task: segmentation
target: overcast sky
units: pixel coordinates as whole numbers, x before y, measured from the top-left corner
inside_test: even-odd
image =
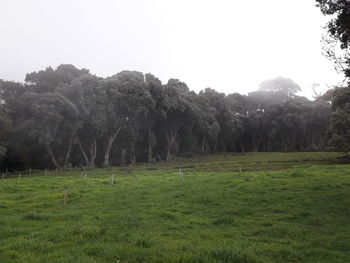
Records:
[[[322,45],[320,41],[323,31],[322,27],[327,20],[315,6],[314,0],[171,0],[0,0],[0,79],[23,81],[26,73],[40,70],[50,66],[55,67],[64,62],[89,69],[93,74],[104,77],[114,74],[123,70],[136,70],[154,74],[164,82],[171,78],[177,78],[187,83],[190,89],[197,91],[210,87],[226,94],[236,92],[246,94],[250,91],[257,90],[260,82],[279,76],[291,78],[303,88],[303,95],[311,97],[311,83],[320,83],[323,91],[326,85],[334,85],[342,80],[342,76],[335,73],[332,63],[321,55]]]

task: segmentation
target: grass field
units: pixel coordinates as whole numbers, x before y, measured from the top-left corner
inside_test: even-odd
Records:
[[[172,162],[137,166],[133,174],[129,175],[120,170],[108,169],[87,170],[87,178],[81,177],[81,170],[51,171],[47,174],[39,173],[27,176],[0,179],[0,262],[44,262],[107,262],[179,262],[183,263],[206,262],[238,263],[257,262],[350,262],[350,165],[334,164],[336,153],[257,153],[242,155],[223,154],[189,159],[178,159]],[[65,188],[68,192],[67,204],[63,205]],[[184,172],[184,182],[180,181],[179,168]],[[111,175],[116,172],[115,184],[111,185]]]

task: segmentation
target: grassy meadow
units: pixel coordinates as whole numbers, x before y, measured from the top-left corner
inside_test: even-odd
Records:
[[[121,263],[146,262],[210,263],[287,262],[350,262],[350,165],[335,164],[336,153],[250,153],[245,155],[233,154],[222,154],[186,159],[177,159],[168,163],[146,164],[137,166],[131,175],[122,170],[110,169],[86,169],[86,180],[81,170],[70,170],[39,172],[30,175],[22,174],[20,179],[16,174],[0,179],[0,263],[37,262],[48,263],[79,262],[84,263],[103,262],[108,263],[117,262]],[[183,182],[179,174],[179,168],[184,174]],[[111,184],[112,176],[115,172],[115,183]],[[67,193],[66,205],[64,205],[65,189]]]

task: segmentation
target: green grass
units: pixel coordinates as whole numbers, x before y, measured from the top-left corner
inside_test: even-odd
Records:
[[[223,154],[190,159],[179,159],[172,162],[137,166],[134,173],[130,176],[118,170],[115,184],[111,186],[111,176],[115,169],[87,170],[87,180],[80,176],[81,170],[52,171],[45,175],[38,173],[33,176],[0,180],[0,262],[85,262],[176,262],[180,263],[213,262],[350,262],[350,165],[333,164],[336,153],[261,153],[242,155]],[[185,180],[181,184],[178,173],[180,167],[185,174]],[[68,204],[64,206],[64,189],[69,193]]]

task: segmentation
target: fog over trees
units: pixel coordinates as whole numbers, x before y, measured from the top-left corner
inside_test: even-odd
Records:
[[[0,169],[50,168],[123,165],[136,162],[147,162],[168,161],[177,156],[187,157],[199,154],[210,154],[218,152],[232,152],[236,153],[282,151],[316,151],[333,149],[348,152],[350,148],[350,48],[350,2],[346,0],[315,0],[323,15],[330,16],[324,39],[326,56],[333,61],[337,70],[344,74],[344,85],[330,90],[323,94],[318,94],[313,101],[298,95],[300,87],[290,79],[279,77],[262,82],[259,90],[243,95],[236,93],[226,95],[210,88],[194,93],[182,80],[172,79],[163,84],[155,75],[134,71],[124,71],[103,79],[92,74],[86,69],[80,69],[68,64],[63,64],[54,69],[49,67],[40,71],[27,74],[24,83],[0,80]]]
[[[326,149],[328,142],[326,137],[331,109],[329,98],[320,96],[314,102],[297,95],[301,88],[290,79],[280,77],[262,82],[259,90],[243,95],[236,93],[227,95],[208,88],[196,94],[182,81],[171,78],[165,85],[155,76],[135,71],[124,71],[107,78],[101,78],[92,74],[86,69],[79,69],[71,65],[61,65],[54,69],[50,67],[40,71],[27,74],[24,83],[0,81],[1,111],[0,118],[1,138],[1,162],[3,169],[32,167],[43,168],[125,165],[131,162],[154,162],[162,160],[168,161],[177,156],[189,156],[219,152],[278,151],[313,151]]]

